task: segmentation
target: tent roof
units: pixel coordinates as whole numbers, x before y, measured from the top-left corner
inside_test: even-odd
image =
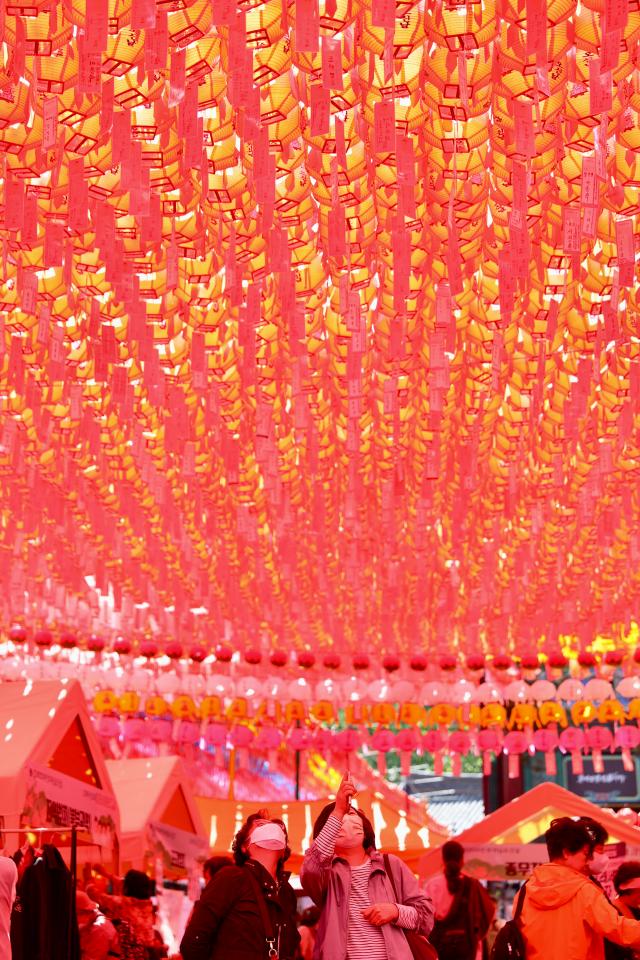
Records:
[[[1,684],[0,707],[0,732],[2,748],[0,752],[0,810],[8,821],[17,819],[21,811],[18,793],[22,786],[22,771],[29,762],[50,767],[73,777],[74,764],[85,777],[75,776],[113,795],[113,790],[109,774],[87,710],[85,699],[80,684],[76,681],[66,682],[46,680],[31,682],[6,681]],[[86,758],[88,765],[77,762]]]
[[[140,758],[106,761],[120,808],[122,834],[142,834],[149,822],[164,823],[206,839],[207,834],[205,829],[181,760],[175,756],[168,757]]]
[[[611,842],[622,841],[633,846],[640,846],[640,830],[627,824],[602,808],[572,793],[556,783],[548,782],[537,786],[506,804],[487,816],[483,820],[459,834],[456,838],[461,844],[526,844],[534,841],[544,834],[554,818],[565,816],[577,817],[588,816],[597,820],[607,829]],[[428,875],[441,868],[439,849],[430,851],[422,858],[421,872]]]

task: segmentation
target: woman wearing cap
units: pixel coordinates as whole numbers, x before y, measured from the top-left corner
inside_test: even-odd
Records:
[[[612,903],[621,915],[630,919],[640,920],[640,861],[628,861],[620,865],[613,879],[613,884],[618,897]],[[620,946],[609,941],[605,941],[605,952],[606,960],[640,960],[640,952],[629,947]]]
[[[76,893],[76,909],[80,940],[81,960],[106,960],[110,957],[120,957],[118,935],[111,921],[100,912],[98,904],[91,900],[86,892],[79,889]]]
[[[334,803],[328,804],[321,812],[314,826],[314,842],[305,856],[301,872],[302,888],[321,909],[314,954],[316,960],[412,960],[412,952],[404,931],[414,931],[427,936],[433,927],[433,910],[430,899],[421,892],[415,877],[400,859],[394,856],[384,857],[375,850],[375,835],[371,824],[361,811],[351,807],[351,800],[356,791],[350,776],[345,774]]]
[[[180,947],[182,960],[263,960],[270,956],[279,960],[291,960],[295,957],[299,939],[296,923],[296,896],[288,881],[289,874],[284,872],[284,865],[290,853],[286,829],[282,821],[270,818],[267,811],[262,810],[249,817],[234,839],[233,850],[235,865],[221,868],[211,879],[195,906]]]

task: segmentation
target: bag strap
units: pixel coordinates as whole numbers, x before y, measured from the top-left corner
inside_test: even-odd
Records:
[[[526,893],[526,881],[522,886],[518,894],[518,901],[516,905],[516,909],[513,918],[516,923],[518,922],[523,909],[524,901]]]
[[[264,894],[250,866],[246,866],[245,869],[254,892],[264,928],[266,941],[268,949],[268,957],[272,960],[278,960],[278,952],[276,948],[276,940],[270,915],[265,900]]]
[[[389,855],[388,853],[384,853],[383,858],[385,871],[391,883],[396,903],[399,903],[398,895],[395,880],[391,869]]]

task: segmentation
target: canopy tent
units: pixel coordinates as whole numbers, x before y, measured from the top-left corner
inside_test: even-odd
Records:
[[[121,811],[122,839],[121,853],[123,870],[131,868],[153,868],[155,856],[162,856],[164,874],[182,875],[193,868],[198,859],[208,854],[207,836],[181,760],[177,757],[157,757],[149,759],[141,758],[106,761]]]
[[[508,857],[512,859],[517,856],[517,851],[533,844],[543,836],[553,819],[565,816],[576,817],[590,817],[600,822],[609,833],[609,843],[623,843],[629,848],[640,848],[640,830],[627,824],[613,814],[553,783],[549,782],[539,785],[488,815],[480,822],[459,834],[456,838],[467,850],[465,869],[473,873],[473,858],[470,854],[470,849],[488,846],[509,848]],[[419,869],[420,875],[431,876],[441,868],[441,849],[432,849],[420,859]],[[546,859],[546,848],[541,844],[541,849],[535,852],[530,850],[525,862],[534,863]],[[482,859],[483,870],[487,865],[486,860]]]
[[[119,841],[119,812],[110,777],[88,713],[84,696],[78,682],[37,681],[33,682],[3,682],[0,689],[0,729],[3,735],[0,756],[0,817],[9,845],[17,838],[11,831],[19,827],[79,827],[79,841],[90,848],[79,859],[102,859],[117,865]],[[63,833],[51,835],[58,846],[69,845],[70,834]],[[95,845],[100,846],[101,854],[96,854]]]
[[[389,804],[379,793],[359,791],[355,803],[369,818],[374,826],[378,848],[396,853],[414,869],[427,846],[443,843],[447,838],[447,831],[426,814],[419,821],[415,816]],[[214,799],[197,797],[196,801],[209,832],[209,843],[214,853],[226,853],[230,851],[233,838],[248,815],[266,805],[258,800],[252,802]],[[287,826],[292,854],[288,866],[294,870],[299,866],[304,852],[311,843],[313,824],[327,800],[311,801],[294,801],[283,803],[268,803],[270,816],[282,818]]]

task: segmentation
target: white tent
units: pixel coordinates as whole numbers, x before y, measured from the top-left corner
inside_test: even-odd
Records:
[[[122,828],[121,855],[123,870],[133,868],[153,870],[156,857],[161,856],[165,874],[182,875],[192,869],[197,861],[208,854],[207,836],[180,758],[174,757],[139,758],[107,761],[107,766],[120,807]]]
[[[9,847],[19,839],[13,830],[20,827],[78,827],[80,844],[89,846],[80,859],[101,860],[117,867],[119,827],[119,810],[110,779],[79,682],[43,681],[4,681],[0,685],[0,837],[4,828],[7,833],[4,842]],[[68,846],[70,839],[70,833],[51,833],[51,840],[61,847]]]

